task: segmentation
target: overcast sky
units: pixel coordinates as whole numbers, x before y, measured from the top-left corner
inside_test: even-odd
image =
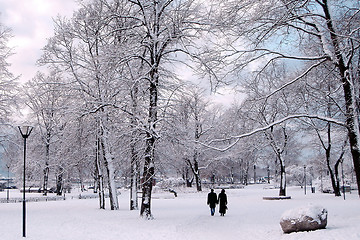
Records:
[[[14,55],[9,58],[8,61],[11,65],[10,70],[16,76],[21,75],[20,79],[22,82],[27,81],[34,77],[35,73],[39,69],[34,65],[41,55],[41,49],[45,46],[47,39],[53,35],[53,19],[59,14],[63,16],[71,16],[73,11],[77,8],[76,0],[0,0],[0,20],[3,25],[12,29],[12,34],[14,37],[10,39],[9,46],[14,48]]]
[[[7,60],[11,64],[10,71],[16,76],[20,76],[20,81],[25,82],[33,78],[38,70],[40,70],[36,63],[42,54],[41,49],[45,46],[47,39],[53,35],[53,19],[58,15],[71,17],[73,12],[78,8],[77,0],[0,0],[0,21],[3,25],[12,29],[13,39],[12,37],[8,45],[13,48],[15,54]],[[228,87],[219,89],[219,94],[213,94],[209,97],[215,102],[230,105],[235,94],[232,89]]]

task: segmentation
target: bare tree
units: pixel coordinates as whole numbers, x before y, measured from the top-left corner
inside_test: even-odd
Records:
[[[303,92],[303,96],[305,105],[304,107],[306,112],[313,113],[326,116],[330,118],[345,119],[343,108],[344,104],[341,97],[341,88],[331,72],[325,71],[328,69],[323,69],[323,70],[309,75],[309,79],[313,77],[319,79],[316,81],[307,82]],[[320,147],[325,152],[325,164],[329,173],[335,196],[341,196],[340,187],[339,166],[343,159],[348,142],[348,135],[343,132],[344,127],[333,124],[329,122],[318,121],[313,119],[304,119],[303,123],[311,129],[315,131]]]
[[[177,52],[186,52],[186,47],[190,46],[192,37],[196,35],[199,24],[197,17],[196,6],[193,1],[186,0],[182,1],[165,0],[163,1],[146,1],[139,0],[135,1],[126,1],[129,5],[129,14],[125,15],[118,14],[118,18],[128,18],[134,21],[131,27],[136,43],[135,49],[142,49],[142,53],[134,55],[134,57],[143,61],[145,74],[143,78],[144,82],[148,87],[148,108],[146,128],[146,144],[144,156],[144,164],[142,180],[142,202],[140,215],[150,219],[152,218],[151,207],[151,195],[152,187],[155,171],[155,160],[156,142],[159,136],[157,129],[159,122],[159,107],[162,87],[166,79],[165,68],[166,64],[171,63],[173,54]],[[117,1],[120,5],[121,1]]]
[[[206,167],[209,156],[205,153],[205,149],[198,143],[205,139],[213,127],[211,122],[210,103],[209,101],[205,99],[204,90],[203,90],[193,85],[192,89],[182,93],[178,100],[179,102],[176,107],[176,115],[173,116],[173,130],[176,129],[172,135],[178,139],[180,144],[178,147],[184,151],[181,157],[185,162],[188,168],[184,168],[186,175],[186,169],[190,169],[194,177],[197,191],[202,191],[200,170]],[[189,176],[185,177],[188,182],[190,181]],[[180,132],[182,135],[178,136]]]
[[[42,158],[44,166],[43,169],[43,194],[47,196],[49,178],[50,164],[55,163],[49,159],[54,157],[51,148],[54,142],[58,141],[59,135],[66,124],[63,117],[66,110],[69,106],[68,101],[68,95],[63,89],[61,80],[55,74],[48,76],[38,72],[35,77],[24,86],[24,91],[27,99],[26,104],[31,110],[37,120],[37,124],[39,128],[41,138],[44,145],[45,153]]]

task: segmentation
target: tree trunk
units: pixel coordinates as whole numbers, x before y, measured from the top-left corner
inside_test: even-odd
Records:
[[[49,165],[47,161],[45,164],[45,167],[43,171],[44,176],[43,183],[43,195],[46,196],[47,196],[48,183],[49,171]]]
[[[194,156],[193,163],[191,160],[187,159],[186,160],[187,163],[190,168],[191,169],[195,179],[195,183],[196,185],[197,191],[202,191],[201,181],[200,176],[198,164],[198,162],[195,156],[196,154]]]
[[[264,132],[266,137],[270,142],[270,144],[274,152],[276,157],[275,162],[275,167],[277,167],[277,161],[279,161],[280,169],[280,185],[279,196],[286,196],[286,178],[285,161],[283,158],[283,154],[287,145],[288,140],[288,136],[286,132],[286,128],[282,127],[283,132],[284,136],[283,144],[282,148],[280,148],[275,140],[275,138],[273,134],[273,128],[270,129],[270,133]]]
[[[249,173],[249,166],[250,166],[248,162],[246,162],[245,165],[245,171],[243,176],[243,180],[244,180],[243,184],[246,186],[248,185],[248,181],[249,175],[248,177]]]
[[[61,196],[63,191],[63,168],[61,167],[59,167],[59,172],[57,176],[56,183],[56,194],[59,196]]]
[[[334,169],[335,173],[335,186],[334,188],[335,196],[341,196],[340,186],[339,171],[339,165],[341,162],[342,161],[338,160],[335,165]]]
[[[107,176],[107,183],[109,191],[110,206],[111,210],[118,210],[119,208],[118,200],[117,195],[117,191],[115,181],[115,169],[113,161],[114,161],[113,156],[111,152],[111,147],[109,141],[108,143],[108,138],[109,134],[107,129],[105,125],[104,124],[107,120],[107,116],[105,110],[106,109],[102,109],[101,115],[99,119],[99,128],[100,142],[100,146],[103,162],[104,160],[104,166],[106,170]]]
[[[186,179],[186,186],[189,188],[193,187],[192,186],[193,179]]]
[[[330,127],[328,127],[328,141],[329,143],[327,148],[325,148],[326,154],[326,160],[327,166],[330,176],[333,189],[335,196],[341,196],[339,185],[339,181],[337,181],[338,176],[334,175],[334,171],[332,169],[330,165],[330,160],[331,144],[330,131]],[[338,163],[336,163],[335,168],[335,174],[337,171],[337,167]]]
[[[132,111],[130,129],[131,127],[131,141],[130,146],[131,150],[130,177],[131,177],[130,182],[130,210],[138,210],[138,198],[137,194],[138,190],[139,170],[139,164],[138,153],[136,149],[137,144],[136,144],[138,137],[138,131],[136,127],[137,123],[136,119],[136,115],[138,111],[138,83],[135,78],[131,75],[134,81],[135,82],[132,89],[131,88]],[[140,65],[140,70],[142,70],[144,66]],[[130,71],[131,73],[131,67],[129,67]]]
[[[193,173],[195,177],[196,184],[197,190],[198,192],[202,191],[201,181],[199,168],[198,164],[199,166],[198,160],[199,162],[199,146],[198,141],[200,140],[201,132],[201,125],[199,121],[199,117],[197,111],[195,111],[195,139],[194,137],[195,143],[193,161]]]
[[[140,214],[141,216],[147,218],[145,219],[150,219],[154,218],[151,212],[151,197],[153,181],[154,172],[154,152],[155,140],[153,136],[151,136],[148,132],[147,136],[148,138],[146,142],[145,159],[144,170],[143,174],[142,187],[142,202]]]
[[[191,188],[192,186],[193,178],[190,179],[189,172],[189,168],[188,166],[184,166],[182,176],[186,183],[186,187]],[[186,163],[186,158],[185,161]]]
[[[84,192],[85,190],[85,188],[82,171],[80,167],[78,167],[79,176],[80,184],[81,192]]]
[[[280,161],[279,160],[280,164],[280,185],[279,196],[286,196],[286,175],[285,166],[283,160],[282,161],[281,156],[278,156]]]
[[[195,151],[193,159],[193,166],[192,168],[195,179],[195,182],[196,186],[198,192],[202,191],[202,189],[200,175],[198,163],[198,152],[197,147],[195,147]]]
[[[194,164],[194,174],[196,183],[197,191],[200,192],[202,191],[201,181],[199,169],[197,160]]]
[[[335,176],[334,173],[329,164],[327,164],[329,173],[330,175],[332,185],[335,196],[341,196],[339,184],[338,177]],[[337,170],[334,171],[337,172]]]
[[[103,176],[104,175],[100,174],[98,176],[98,187],[99,201],[99,205],[100,209],[105,209],[105,198],[104,185],[104,181]]]
[[[157,71],[156,60],[152,59],[154,68],[150,73],[150,78],[151,80],[149,88],[149,101],[148,124],[148,129],[146,142],[145,157],[143,176],[142,196],[142,203],[140,212],[140,216],[144,217],[147,219],[152,219],[153,217],[151,211],[151,196],[153,180],[155,169],[154,163],[155,143],[157,115],[158,93],[158,83],[159,77]]]
[[[104,183],[103,175],[102,171],[100,158],[101,154],[100,149],[101,148],[100,144],[100,140],[97,136],[96,141],[96,149],[95,168],[95,173],[97,186],[96,187],[98,188],[99,200],[99,205],[100,209],[105,209],[105,202]]]
[[[104,163],[107,173],[108,186],[109,190],[110,206],[111,210],[118,210],[119,208],[115,180],[115,170],[113,162],[113,157],[111,153],[107,138],[108,134],[107,135],[106,131],[103,126],[100,127],[102,128],[101,135],[101,146],[103,154]]]
[[[46,196],[47,196],[48,182],[49,172],[49,168],[50,150],[50,146],[49,142],[50,136],[50,132],[49,134],[48,132],[46,142],[47,140],[46,147],[45,165],[45,167],[43,171],[44,176],[43,183],[43,195]]]
[[[138,164],[137,153],[135,147],[135,143],[132,143],[131,146],[131,173],[130,196],[130,210],[137,210],[138,208],[137,192],[138,190],[138,168],[139,170]],[[135,139],[132,140],[135,141]]]

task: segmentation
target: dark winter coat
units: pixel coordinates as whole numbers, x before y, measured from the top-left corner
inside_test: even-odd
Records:
[[[218,197],[219,209],[219,213],[225,214],[227,209],[227,195],[226,195],[224,190],[222,190]]]
[[[217,203],[217,197],[216,193],[212,191],[213,192],[211,192],[208,194],[207,203],[210,207],[211,208],[215,208]]]

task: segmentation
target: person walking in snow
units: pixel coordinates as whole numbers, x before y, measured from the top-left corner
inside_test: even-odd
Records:
[[[223,188],[222,190],[218,197],[219,208],[219,212],[221,216],[224,216],[226,212],[227,208],[227,194],[226,196],[225,191]]]
[[[218,203],[217,200],[217,195],[212,188],[211,191],[208,195],[207,202],[208,206],[209,205],[211,212],[211,216],[214,216],[216,204]]]

